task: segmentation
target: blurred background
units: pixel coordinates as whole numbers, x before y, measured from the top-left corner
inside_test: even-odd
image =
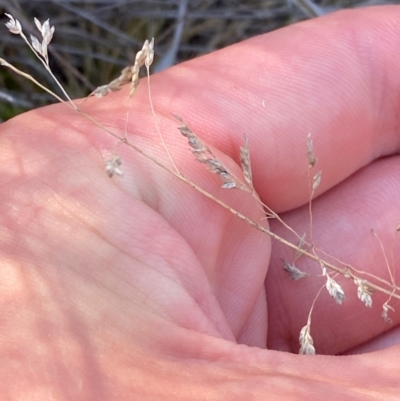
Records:
[[[98,86],[108,83],[118,76],[123,67],[133,63],[136,52],[140,50],[146,38],[155,37],[155,60],[152,70],[159,71],[177,63],[208,53],[253,36],[271,31],[305,19],[314,18],[340,9],[392,3],[400,3],[400,0],[391,1],[379,0],[185,0],[86,0],[79,1],[67,0],[0,0],[0,13],[5,24],[8,20],[3,13],[8,13],[21,22],[25,35],[33,34],[40,37],[33,21],[34,16],[43,22],[48,18],[56,28],[54,37],[49,47],[49,52],[52,70],[61,81],[72,98],[85,96]],[[16,75],[6,68],[0,66],[0,122],[24,111],[54,102],[53,98],[22,77]],[[42,83],[59,93],[58,89],[42,66],[19,36],[10,34],[4,24],[0,24],[0,56],[21,69],[31,74]]]

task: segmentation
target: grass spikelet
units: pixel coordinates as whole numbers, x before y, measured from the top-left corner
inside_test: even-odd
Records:
[[[117,91],[121,89],[123,85],[130,83],[132,78],[132,66],[126,66],[121,72],[120,76],[112,81],[108,84],[103,85],[96,88],[89,96],[103,97],[107,95],[108,93]]]
[[[251,165],[250,160],[250,153],[248,137],[245,135],[245,145],[240,147],[240,159],[243,173],[245,180],[250,187],[253,188],[252,173]]]
[[[356,278],[355,280],[354,278],[354,282],[357,287],[357,295],[361,302],[363,302],[365,306],[371,308],[373,303],[372,296],[372,288],[369,287],[368,283],[364,280]]]
[[[314,345],[313,339],[311,335],[311,320],[309,320],[306,326],[303,327],[300,332],[299,339],[300,346],[299,354],[306,355],[315,355],[316,351]]]
[[[283,261],[284,265],[284,270],[289,273],[289,275],[291,279],[296,281],[301,279],[304,278],[308,277],[308,275],[307,273],[302,271],[295,266],[294,263],[290,263],[286,261]]]
[[[205,145],[202,142],[198,137],[187,125],[180,116],[174,115],[175,118],[183,124],[178,128],[183,136],[187,138],[189,146],[197,161],[206,165],[211,172],[219,176],[223,183],[222,188],[229,189],[235,188],[242,189],[246,188],[224,165],[224,164],[217,159],[209,148]]]
[[[120,157],[116,155],[113,155],[111,159],[107,160],[105,164],[105,169],[107,173],[110,178],[116,175],[122,176],[123,175],[122,171],[120,167],[122,163]]]
[[[382,317],[386,323],[392,323],[392,320],[388,315],[389,310],[393,312],[395,311],[393,307],[388,304],[388,301],[387,301],[383,304],[382,309],[383,309],[382,313]]]
[[[333,279],[328,275],[326,275],[327,280],[326,283],[326,288],[328,291],[329,295],[331,295],[335,300],[338,304],[342,304],[345,298],[345,294],[341,286]]]

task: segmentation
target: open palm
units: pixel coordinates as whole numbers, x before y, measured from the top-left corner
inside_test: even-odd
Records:
[[[1,284],[0,367],[2,399],[55,399],[59,400],[204,399],[316,399],[331,393],[333,399],[375,399],[377,390],[396,400],[398,347],[360,356],[337,357],[331,356],[306,357],[266,349],[297,352],[299,329],[304,326],[314,297],[324,282],[319,276],[293,283],[282,270],[282,259],[291,259],[292,252],[242,221],[127,146],[118,145],[124,176],[108,178],[103,165],[115,146],[115,140],[83,117],[61,105],[34,110],[1,126]],[[395,69],[400,51],[399,8],[385,7],[336,14],[253,39],[152,76],[151,85],[158,124],[178,168],[187,177],[245,215],[268,225],[255,199],[242,191],[221,189],[219,179],[194,160],[170,113],[177,113],[234,170],[245,133],[249,136],[255,188],[261,198],[300,234],[309,230],[306,136],[311,130],[323,179],[313,206],[313,240],[318,247],[350,264],[388,280],[388,271],[378,240],[370,233],[373,227],[390,254],[392,235],[399,218],[400,202],[398,197],[400,165],[398,156],[400,78]],[[398,314],[394,313],[392,326],[385,325],[380,316],[385,296],[375,293],[373,310],[369,310],[358,300],[354,283],[339,278],[347,295],[346,303],[339,306],[324,292],[317,300],[311,329],[318,353],[332,355],[350,351],[368,342],[364,349],[379,349],[396,343]],[[150,111],[145,82],[130,103],[127,137],[136,146],[170,166]],[[127,89],[103,99],[88,99],[81,107],[122,137],[125,130]],[[304,270],[319,272],[306,258],[299,262]],[[287,232],[273,220],[272,229],[286,237]],[[392,269],[399,267],[394,254]]]

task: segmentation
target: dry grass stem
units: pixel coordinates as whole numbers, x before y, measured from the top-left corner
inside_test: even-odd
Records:
[[[17,74],[27,79],[32,82],[40,88],[52,96],[60,102],[62,103],[66,102],[63,99],[38,81],[29,74],[26,73],[22,71],[6,61],[5,59],[1,58],[0,59],[0,65],[1,65],[10,69],[16,73]],[[76,111],[78,109],[74,107],[73,107]]]
[[[376,238],[377,239],[381,249],[389,275],[393,286],[396,286],[395,281],[395,275],[393,271],[390,266],[385,249],[380,238],[373,228],[372,231],[373,234]],[[395,235],[396,237],[396,233],[395,231]]]

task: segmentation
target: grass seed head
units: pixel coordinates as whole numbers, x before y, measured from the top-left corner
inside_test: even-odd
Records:
[[[395,311],[393,307],[388,304],[388,302],[385,302],[382,307],[383,308],[382,315],[383,318],[385,322],[390,323],[392,323],[392,320],[388,315],[389,310],[393,312]]]
[[[240,157],[241,165],[243,173],[245,180],[249,185],[251,187],[253,187],[252,177],[252,173],[250,159],[250,153],[248,137],[245,135],[245,145],[240,147]]]
[[[122,163],[120,157],[116,155],[113,155],[111,159],[107,161],[106,160],[105,167],[106,171],[110,178],[114,176],[115,174],[121,176],[123,175],[122,171],[120,167]]]
[[[317,188],[318,188],[321,182],[322,176],[322,170],[320,170],[313,178],[312,188],[314,192]]]
[[[5,24],[9,31],[13,34],[18,34],[18,35],[22,34],[22,29],[21,25],[19,21],[13,18],[13,16],[7,13],[4,14],[9,18],[9,21]]]
[[[372,290],[367,284],[364,280],[356,278],[353,280],[357,287],[357,295],[359,299],[363,302],[365,306],[371,308],[373,303],[372,296]]]
[[[313,344],[313,340],[310,333],[310,325],[309,323],[301,329],[299,337],[299,341],[301,348],[300,346],[299,354],[314,355],[315,355],[316,351],[314,346]]]
[[[333,279],[328,275],[326,275],[327,280],[326,283],[326,287],[328,291],[328,292],[335,300],[338,304],[342,304],[345,298],[345,294],[341,286]]]
[[[310,168],[314,167],[316,165],[317,161],[314,154],[314,147],[313,142],[312,135],[310,132],[307,137],[307,147],[308,163]]]

